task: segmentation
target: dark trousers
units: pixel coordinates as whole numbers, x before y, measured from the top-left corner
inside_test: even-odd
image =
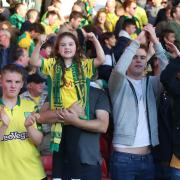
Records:
[[[80,172],[80,176],[79,176],[81,180],[101,180],[101,167],[98,163],[98,165],[91,165],[85,164],[81,164]],[[61,179],[65,180],[71,180],[71,173],[70,168],[71,170],[70,166],[72,166],[68,163],[66,163],[64,164],[65,170],[63,176],[64,177]]]
[[[61,178],[63,177],[67,167],[65,165],[67,162],[69,165],[68,169],[71,173],[71,178],[78,179],[80,178],[80,174],[81,164],[79,150],[79,140],[81,132],[81,129],[75,127],[70,125],[64,125],[62,129],[62,137],[59,149],[59,151],[53,153],[53,178]]]
[[[111,158],[110,166],[110,170],[111,180],[153,180],[155,175],[155,169],[153,161],[153,158],[151,154],[143,155],[138,155],[127,153],[117,152],[113,152]]]

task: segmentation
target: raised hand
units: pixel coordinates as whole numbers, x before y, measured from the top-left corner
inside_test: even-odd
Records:
[[[171,54],[173,58],[175,58],[179,56],[180,56],[180,52],[176,46],[172,43],[167,40],[165,40],[166,45],[165,43],[167,49]]]
[[[43,34],[41,34],[38,38],[38,42],[42,45],[43,44],[47,41],[47,35]]]
[[[149,38],[151,42],[155,43],[159,42],[159,41],[156,35],[155,30],[155,29],[151,24],[147,24],[143,29],[146,33],[147,38]]]
[[[86,39],[92,41],[93,42],[97,40],[97,39],[94,33],[90,32],[91,33],[86,33]]]

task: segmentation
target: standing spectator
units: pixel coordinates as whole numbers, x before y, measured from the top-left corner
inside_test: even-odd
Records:
[[[34,102],[38,108],[38,110],[39,112],[41,108],[45,102],[45,101],[47,97],[47,92],[45,89],[45,79],[41,77],[38,73],[30,75],[29,75],[27,79],[27,91],[23,92],[25,93],[20,94],[20,97],[23,99],[29,100]],[[42,131],[44,135],[43,140],[39,147],[39,148],[41,155],[50,154],[50,140],[51,134],[50,136],[51,126],[48,124],[42,124]]]
[[[154,45],[155,51],[157,56],[160,60],[162,70],[165,66],[167,59],[164,51],[156,36],[155,31],[152,25],[148,24],[135,40],[128,46],[120,58],[110,77],[109,84],[109,90],[113,108],[114,125],[113,140],[113,152],[111,162],[111,176],[112,180],[123,179],[143,179],[154,180],[155,170],[150,145],[155,146],[159,144],[158,137],[157,112],[156,103],[160,90],[160,86],[159,77],[144,77],[143,73],[146,66],[147,50],[145,46],[141,45],[144,41],[145,36],[148,36],[150,40]]]
[[[171,180],[176,180],[180,179],[180,152],[179,133],[179,124],[180,122],[179,117],[180,113],[179,115],[180,95],[179,91],[180,85],[180,75],[179,77],[180,71],[180,52],[173,43],[168,43],[168,45],[175,55],[174,59],[172,59],[170,63],[167,65],[166,69],[162,72],[161,77],[161,81],[171,97],[173,99],[172,104],[173,110],[172,135],[173,143],[172,147],[173,153],[170,164],[171,170]]]
[[[23,73],[21,71],[17,66],[13,64],[9,64],[2,69],[1,74],[1,81],[3,93],[2,97],[0,100],[1,107],[0,114],[0,151],[0,179],[12,179],[17,180],[21,179],[32,180],[41,179],[45,178],[45,175],[41,161],[39,153],[36,147],[39,143],[40,144],[43,136],[41,132],[39,131],[37,126],[36,121],[39,117],[39,114],[35,113],[35,104],[31,101],[21,99],[18,95],[23,85],[24,79]]]
[[[47,111],[41,113],[40,121],[43,123],[45,122],[54,123],[60,122],[60,118],[56,112],[64,118],[67,123],[73,126],[80,128],[82,131],[80,139],[78,145],[80,157],[81,164],[80,169],[81,174],[79,179],[86,180],[101,180],[102,178],[101,165],[100,167],[101,161],[100,145],[99,142],[100,134],[106,132],[109,123],[109,119],[110,105],[107,96],[103,90],[92,87],[90,87],[89,101],[90,107],[90,120],[85,122],[79,119],[79,115],[80,116],[84,110],[78,105],[77,105],[70,109],[61,111],[61,113],[58,111]],[[62,179],[58,178],[54,178],[53,180],[72,179],[71,163],[68,159],[67,153],[63,146],[64,139],[62,138],[61,144],[61,148],[59,152],[54,153],[54,159],[58,164],[58,160],[61,158],[62,154],[61,152],[64,151],[64,158],[65,156],[63,177]],[[59,166],[53,163],[54,167],[58,173],[59,170]],[[73,141],[75,137],[71,137]]]
[[[85,114],[81,118],[85,120],[89,120],[89,99],[88,101],[89,93],[89,85],[90,79],[94,73],[94,67],[98,67],[103,63],[104,59],[104,53],[98,41],[93,33],[88,33],[87,38],[92,41],[96,49],[97,53],[97,57],[93,59],[84,59],[80,53],[80,49],[78,45],[78,41],[73,34],[68,32],[64,32],[59,34],[56,41],[55,46],[55,58],[47,59],[42,59],[39,55],[40,48],[46,37],[41,35],[33,53],[30,60],[31,64],[37,67],[41,67],[42,73],[48,75],[49,79],[49,93],[51,109],[53,110],[57,109],[57,110],[70,108],[74,103],[78,102],[81,107],[85,109]],[[65,143],[64,147],[67,154],[68,160],[71,165],[71,178],[79,179],[80,173],[80,160],[78,148],[78,144],[81,132],[81,129],[71,126],[66,125],[62,127],[63,132],[62,132]],[[61,123],[57,123],[53,125],[53,134],[51,147],[55,154],[63,147],[59,147],[61,135]],[[54,158],[54,165],[56,165],[54,168],[54,178],[63,178],[63,161],[66,156],[62,156],[59,160],[59,158]]]

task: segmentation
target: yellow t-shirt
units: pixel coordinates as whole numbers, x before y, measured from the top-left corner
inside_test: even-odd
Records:
[[[66,108],[70,107],[73,103],[78,101],[76,91],[74,84],[72,70],[72,68],[70,67],[66,69],[65,74],[66,84],[62,87],[60,91],[64,108]],[[54,97],[53,91],[54,81],[54,75],[55,75],[54,71],[54,67],[56,60],[52,58],[48,59],[43,59],[42,62],[41,69],[44,74],[48,75],[48,93],[50,93],[50,101],[51,109],[54,109],[54,101],[53,97]],[[94,66],[93,59],[83,59],[82,62],[82,67],[84,74],[85,77],[91,79],[95,71]]]
[[[21,99],[20,98],[17,104],[13,109],[9,109],[8,107],[5,107],[5,110],[10,119],[10,123],[7,129],[3,138],[0,142],[0,179],[3,180],[40,180],[44,178],[46,176],[40,159],[40,155],[37,149],[33,143],[31,142],[29,138],[25,127],[24,126],[25,119],[25,115],[29,113],[34,111],[35,105],[32,101],[25,100]],[[2,121],[0,119],[0,126],[2,125]],[[1,103],[2,105],[2,100]]]
[[[108,28],[110,32],[113,32],[115,29],[116,24],[119,18],[115,13],[106,13],[106,20],[108,24]]]

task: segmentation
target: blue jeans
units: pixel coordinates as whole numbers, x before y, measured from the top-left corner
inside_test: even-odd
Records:
[[[180,169],[172,168],[171,169],[171,180],[180,180]]]
[[[127,153],[117,152],[114,151],[112,154],[110,164],[110,172],[111,180],[153,180],[155,176],[155,167],[153,162],[153,158],[151,154],[143,155],[139,155]]]

